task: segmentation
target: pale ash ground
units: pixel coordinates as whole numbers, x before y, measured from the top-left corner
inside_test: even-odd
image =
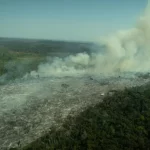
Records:
[[[60,126],[63,121],[69,113],[75,114],[80,112],[84,110],[87,106],[97,104],[95,103],[101,102],[104,96],[110,90],[123,89],[126,87],[130,87],[144,84],[150,81],[150,79],[145,79],[136,77],[134,78],[127,77],[129,78],[120,77],[112,78],[102,78],[78,77],[74,78],[68,77],[64,78],[43,78],[33,79],[22,81],[0,86],[0,149],[4,149],[12,147],[16,147],[19,143],[23,146],[38,138],[47,131],[48,131],[51,126],[54,125]]]

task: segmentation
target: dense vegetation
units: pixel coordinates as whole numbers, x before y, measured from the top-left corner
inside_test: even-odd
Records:
[[[59,41],[43,40],[38,40],[22,39],[0,38],[0,76],[6,74],[7,74],[7,80],[14,79],[20,77],[21,77],[26,73],[31,71],[32,70],[37,70],[38,65],[42,62],[44,61],[47,56],[64,57],[73,54],[81,52],[85,52],[85,51],[89,53],[90,49],[90,43],[86,43],[68,42]]]
[[[10,80],[15,79],[21,77],[32,70],[36,70],[40,62],[44,61],[45,59],[45,57],[36,53],[19,52],[15,52],[11,50],[6,47],[0,46],[0,76],[5,75],[6,80]],[[0,82],[1,84],[1,80]]]
[[[36,141],[24,148],[24,150],[149,150],[150,148],[150,88],[150,84],[140,87],[136,87],[131,89],[127,89],[124,91],[119,91],[114,95],[105,97],[103,102],[98,104],[94,107],[92,106],[88,108],[77,116],[75,117],[68,117],[61,129],[52,128],[51,131]]]
[[[24,52],[37,53],[41,55],[45,55],[48,54],[52,55],[53,53],[56,54],[67,55],[69,53],[74,53],[85,52],[83,51],[89,52],[91,47],[93,47],[93,44],[89,43],[71,42],[58,41],[46,40],[40,40],[22,39],[18,39],[4,38],[0,38],[0,45],[1,45],[8,48],[9,49],[13,50],[11,51]]]

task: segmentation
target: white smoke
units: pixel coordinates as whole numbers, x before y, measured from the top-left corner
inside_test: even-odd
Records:
[[[52,57],[48,58],[47,63],[41,64],[38,67],[38,71],[33,71],[29,74],[32,76],[37,77],[39,76],[40,77],[59,76],[75,76],[80,74],[84,74],[85,73],[87,68],[90,61],[90,56],[88,54],[84,53],[80,53],[73,56],[74,55],[71,55],[65,58],[58,58],[57,56],[55,59],[54,57],[52,63],[51,61]],[[27,74],[26,77],[30,75],[28,74]]]
[[[70,55],[70,56],[63,59],[61,58],[55,58],[52,63],[50,57],[47,62],[48,63],[42,64],[40,64],[37,71],[33,71],[29,74],[26,75],[26,77],[30,75],[31,76],[39,76],[43,77],[56,76],[72,76],[87,74],[113,73],[116,72],[146,72],[150,71],[150,6],[149,3],[147,7],[145,10],[144,14],[139,18],[135,27],[131,29],[118,31],[116,34],[101,38],[100,42],[99,43],[105,47],[104,51],[106,52],[102,53],[101,54],[101,49],[97,52],[90,55],[85,53],[81,53],[74,56]]]
[[[135,28],[127,30],[123,30],[119,31],[114,35],[109,36],[102,39],[100,42],[106,46],[107,55],[105,55],[104,60],[101,60],[100,61],[97,66],[101,69],[105,71],[105,69],[108,69],[108,71],[114,71],[118,70],[123,71],[139,71],[141,72],[150,70],[150,43],[150,10],[149,3],[144,14],[139,19]],[[101,67],[101,61],[104,63],[105,61],[105,68]]]

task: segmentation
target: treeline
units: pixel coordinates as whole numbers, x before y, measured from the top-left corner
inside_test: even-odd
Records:
[[[8,49],[19,52],[31,52],[38,53],[42,55],[43,54],[60,53],[71,53],[88,52],[89,54],[92,43],[88,43],[70,42],[59,41],[45,40],[37,40],[19,39],[14,39],[4,38],[0,38],[0,45],[1,45],[8,48]]]
[[[6,74],[6,80],[11,80],[16,78],[21,77],[26,73],[31,71],[32,70],[36,70],[40,62],[44,61],[46,56],[40,55],[36,53],[20,52],[15,52],[3,46],[0,46],[0,76]]]
[[[42,40],[19,39],[11,38],[10,38],[0,38],[0,76],[4,74],[7,74],[7,79],[14,79],[18,77],[22,77],[26,72],[30,72],[32,70],[36,70],[39,64],[40,63],[44,61],[47,56],[56,57],[65,57],[71,54],[74,54],[84,52],[90,53],[90,48],[92,48],[92,44],[90,43],[69,42],[60,41]]]
[[[27,146],[22,149],[25,150],[149,150],[150,148],[150,88],[150,84],[140,87],[136,87],[129,89],[125,89],[125,91],[119,91],[112,96],[108,96],[104,98],[104,101],[94,106],[88,108],[77,116],[75,117],[68,117],[63,125],[61,129],[57,129],[54,127],[46,134],[42,137],[33,142]]]

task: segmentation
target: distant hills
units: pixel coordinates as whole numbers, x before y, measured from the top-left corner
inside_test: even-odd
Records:
[[[30,52],[34,52],[42,54],[55,53],[61,52],[62,53],[74,53],[85,52],[90,53],[94,46],[94,44],[93,43],[75,42],[57,41],[50,40],[46,40],[28,39],[10,38],[2,38],[1,36],[0,41],[0,46],[2,46],[13,51],[21,52],[23,51]]]

